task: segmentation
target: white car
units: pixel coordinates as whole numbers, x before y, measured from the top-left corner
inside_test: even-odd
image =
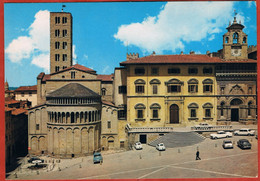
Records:
[[[156,145],[156,149],[160,151],[165,151],[166,149],[166,148],[163,143],[160,143]]]
[[[231,132],[219,131],[215,134],[216,133],[210,134],[210,138],[213,139],[225,138],[232,137],[232,133]]]
[[[142,145],[141,142],[136,142],[134,146],[136,150],[141,150],[142,149]]]
[[[197,129],[200,128],[211,128],[214,126],[207,124],[209,123],[201,123],[198,125],[193,126]]]
[[[222,145],[224,149],[230,148],[231,150],[233,148],[233,144],[231,140],[224,140]]]
[[[251,136],[255,135],[255,131],[247,128],[245,128],[238,130],[234,131],[234,135],[241,136]]]

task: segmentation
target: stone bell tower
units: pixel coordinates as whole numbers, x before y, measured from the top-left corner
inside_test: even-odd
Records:
[[[71,66],[72,66],[72,17],[71,13],[63,12],[51,12],[50,15],[50,73],[54,73],[62,70]]]
[[[237,61],[240,60],[244,60],[248,59],[247,48],[248,48],[247,39],[247,35],[242,31],[244,27],[241,23],[241,22],[238,23],[236,19],[236,17],[235,16],[232,25],[231,22],[227,28],[225,28],[229,31],[223,35],[223,59],[226,60],[233,60]]]

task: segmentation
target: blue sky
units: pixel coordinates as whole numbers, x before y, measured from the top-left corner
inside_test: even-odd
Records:
[[[73,19],[73,32],[74,62],[96,70],[98,74],[109,74],[113,73],[115,67],[119,67],[119,63],[126,60],[126,53],[139,53],[141,57],[149,55],[154,51],[158,54],[178,54],[182,51],[187,55],[191,50],[199,54],[205,54],[207,50],[213,52],[222,48],[222,36],[226,31],[229,21],[233,22],[234,12],[235,9],[237,13],[237,19],[245,25],[244,33],[248,34],[248,45],[256,45],[256,6],[254,1],[244,1],[242,2],[151,2],[135,2],[101,3],[63,3],[66,7],[64,11],[72,13]],[[15,86],[36,85],[36,77],[41,72],[49,73],[49,12],[61,12],[62,3],[4,3],[5,37],[5,78],[8,82],[10,86]]]

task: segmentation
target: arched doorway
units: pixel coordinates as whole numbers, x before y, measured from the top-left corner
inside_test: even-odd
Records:
[[[239,121],[240,117],[239,116],[239,105],[243,104],[242,100],[237,98],[233,99],[230,103],[231,109],[231,121],[235,121],[235,122]]]
[[[109,137],[108,140],[108,150],[113,150],[114,148],[114,137]]]
[[[170,106],[170,124],[179,124],[179,109],[178,105],[174,104]]]

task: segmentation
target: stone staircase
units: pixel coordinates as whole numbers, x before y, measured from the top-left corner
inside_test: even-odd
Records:
[[[165,147],[168,148],[172,148],[190,146],[201,142],[206,138],[202,136],[195,132],[171,132],[155,140],[148,144],[148,145],[156,147],[155,146],[159,143],[164,143]]]

